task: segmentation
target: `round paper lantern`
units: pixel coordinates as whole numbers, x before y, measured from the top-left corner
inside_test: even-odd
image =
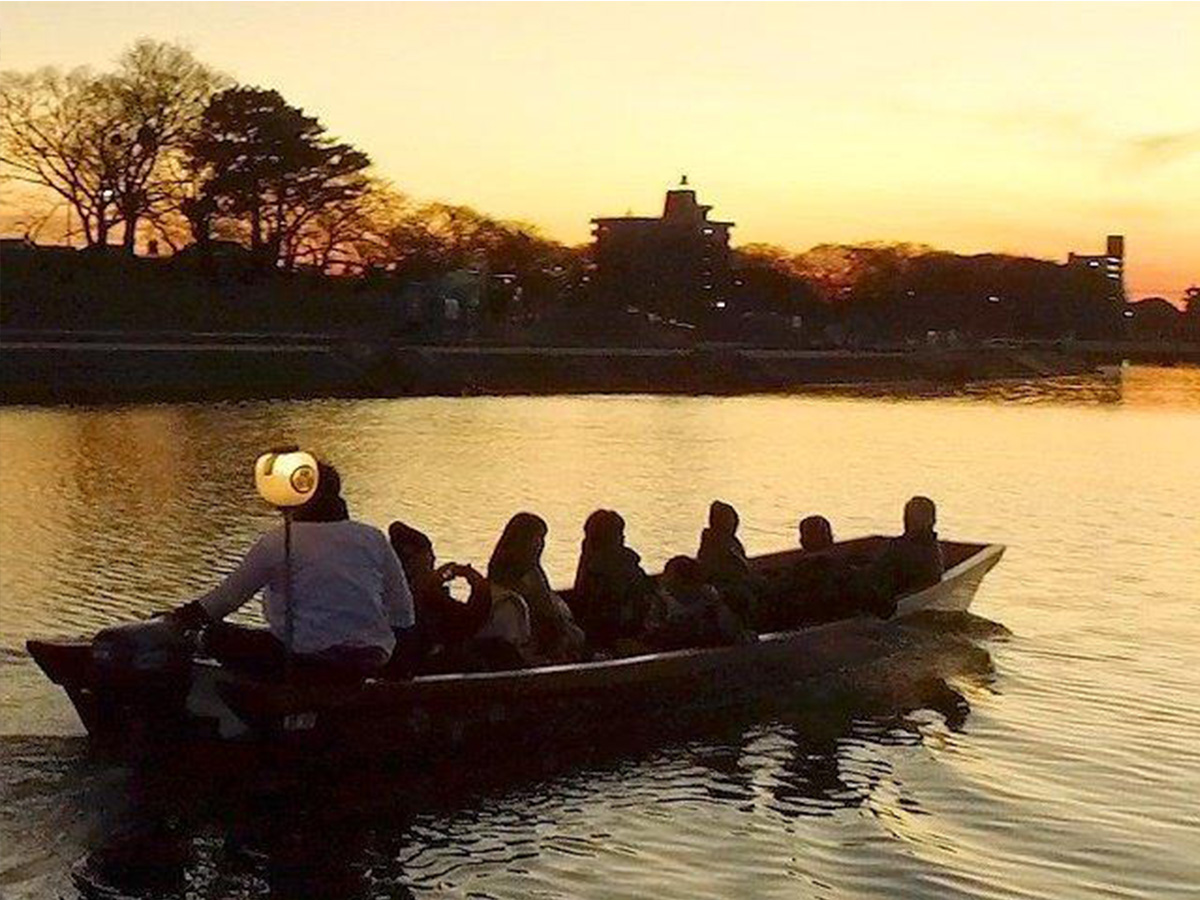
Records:
[[[297,449],[280,452],[269,452],[259,457],[255,466],[255,483],[259,494],[270,504],[277,507],[295,507],[307,502],[315,493],[318,482],[318,468],[316,460],[311,454]]]

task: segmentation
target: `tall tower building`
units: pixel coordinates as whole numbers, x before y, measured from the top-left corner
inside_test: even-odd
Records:
[[[726,300],[731,280],[729,234],[734,222],[709,220],[711,206],[699,204],[696,194],[684,175],[678,187],[667,190],[661,217],[611,217],[593,219],[595,245],[596,287],[603,301],[616,308],[634,306],[671,316],[694,320]]]
[[[1097,277],[1104,277],[1108,283],[1108,294],[1111,299],[1122,302],[1125,300],[1124,273],[1125,244],[1123,235],[1108,235],[1106,245],[1106,253],[1102,255],[1085,255],[1070,253],[1066,264],[1071,267],[1084,268],[1094,271]]]

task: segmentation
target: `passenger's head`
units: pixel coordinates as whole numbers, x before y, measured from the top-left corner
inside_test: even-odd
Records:
[[[618,513],[612,510],[601,509],[593,512],[584,523],[585,541],[589,549],[618,549],[624,545],[624,537],[625,521]]]
[[[735,535],[739,524],[739,517],[733,506],[718,500],[711,503],[709,513],[709,526],[711,530],[717,533],[730,536]]]
[[[292,517],[295,521],[316,522],[342,521],[348,518],[348,510],[345,502],[341,495],[341,479],[338,471],[333,465],[318,460],[318,483],[313,495],[303,504],[294,509]]]
[[[427,535],[397,520],[389,526],[388,532],[390,542],[400,560],[406,574],[411,579],[427,576],[433,572],[436,560],[433,545]]]
[[[663,580],[667,587],[681,587],[698,585],[702,583],[699,565],[696,560],[690,557],[681,555],[672,558],[666,563],[663,573]]]
[[[932,531],[936,524],[936,506],[932,500],[923,496],[915,496],[906,503],[904,510],[904,530],[906,534],[914,534]]]
[[[805,550],[811,552],[818,552],[826,550],[833,546],[834,540],[830,523],[824,516],[814,515],[802,519],[799,524],[799,535],[801,547]]]
[[[547,523],[537,515],[522,511],[510,519],[496,545],[488,564],[488,578],[501,584],[513,584],[539,564],[548,531]]]

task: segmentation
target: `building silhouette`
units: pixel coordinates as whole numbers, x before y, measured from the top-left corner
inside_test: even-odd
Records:
[[[1069,268],[1089,270],[1098,278],[1106,279],[1106,295],[1110,300],[1125,302],[1125,292],[1123,279],[1124,271],[1124,235],[1109,235],[1107,238],[1106,253],[1102,255],[1086,255],[1069,253],[1067,264]]]
[[[593,219],[595,286],[599,301],[615,309],[632,307],[694,322],[704,317],[710,310],[723,308],[727,301],[731,280],[729,234],[734,222],[709,220],[710,206],[699,204],[684,175],[679,186],[667,192],[662,217],[609,217]]]

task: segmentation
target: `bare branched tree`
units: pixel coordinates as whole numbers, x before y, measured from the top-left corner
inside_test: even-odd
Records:
[[[163,225],[168,212],[179,208],[187,181],[180,161],[188,142],[194,135],[211,96],[230,85],[232,81],[203,65],[187,50],[177,45],[142,39],[120,56],[118,71],[98,80],[97,90],[120,112],[120,125],[107,138],[112,151],[114,199],[124,225],[123,246],[127,252],[134,252],[139,220],[153,217],[156,231],[165,237],[173,233]]]
[[[96,92],[96,78],[85,68],[65,74],[51,68],[30,73],[0,72],[0,161],[2,178],[47,189],[61,196],[78,218],[86,245],[106,244],[115,214],[111,164],[105,138],[119,122],[119,112]]]
[[[361,193],[329,203],[308,220],[296,236],[297,261],[320,271],[344,273],[386,268],[392,261],[387,237],[396,222],[401,220],[408,206],[408,199],[384,182],[372,180]]]
[[[213,92],[229,82],[200,63],[186,50],[175,45],[142,40],[122,54],[117,71],[97,76],[85,68],[65,73],[49,68],[30,73],[0,72],[0,177],[40,187],[61,197],[77,217],[87,246],[108,246],[111,229],[124,222],[123,246],[133,252],[140,220],[178,201],[180,184],[173,160],[179,156]]]

